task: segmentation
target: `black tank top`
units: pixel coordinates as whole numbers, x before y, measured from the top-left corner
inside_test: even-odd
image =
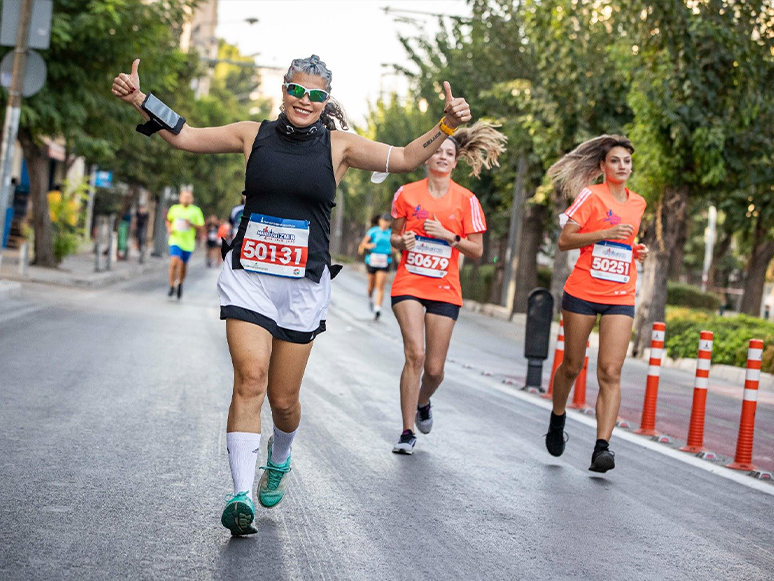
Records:
[[[319,283],[326,265],[333,275],[337,274],[340,267],[331,267],[329,248],[331,210],[335,206],[336,184],[331,155],[331,132],[319,121],[311,126],[299,129],[290,124],[283,112],[278,120],[262,122],[247,163],[245,186],[246,203],[237,234],[232,245],[232,268],[241,269],[240,257],[242,241],[252,212],[279,218],[309,221],[310,227],[308,257],[305,277]]]

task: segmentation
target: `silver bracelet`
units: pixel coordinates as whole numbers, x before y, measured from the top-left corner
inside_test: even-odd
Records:
[[[394,146],[389,146],[385,168],[385,172],[373,172],[371,178],[371,183],[380,183],[384,181],[388,177],[389,173],[389,163],[391,152]]]

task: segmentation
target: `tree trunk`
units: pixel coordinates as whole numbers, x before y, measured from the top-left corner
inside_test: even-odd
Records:
[[[53,231],[49,213],[48,196],[48,177],[49,167],[46,147],[36,144],[31,134],[20,127],[18,136],[27,165],[30,183],[30,196],[33,206],[33,213],[32,224],[34,232],[34,239],[35,255],[34,264],[47,267],[57,267],[53,246]]]
[[[567,279],[571,273],[572,269],[569,264],[569,257],[567,252],[560,251],[556,245],[555,251],[555,255],[552,272],[551,289],[551,293],[554,300],[554,314],[560,313],[561,307],[561,302],[563,293],[563,289]],[[556,202],[555,206],[563,211],[570,206],[571,199],[560,189],[555,186],[554,195]],[[555,224],[558,226],[558,220]]]
[[[646,260],[640,287],[639,303],[634,325],[635,333],[633,354],[639,357],[650,345],[653,322],[664,321],[667,296],[667,284],[670,261],[680,235],[680,231],[687,217],[688,201],[688,192],[686,188],[676,189],[668,188],[663,195],[663,199],[658,210],[657,221],[660,215],[660,224],[656,225],[655,239],[650,246],[650,257]]]
[[[687,211],[686,213],[686,219],[681,226],[670,260],[669,267],[669,280],[683,282],[687,282],[687,274],[684,267],[685,246],[687,242],[690,226],[689,220],[687,218]],[[684,274],[686,277],[684,281],[681,278]]]
[[[572,270],[569,264],[569,257],[567,252],[562,252],[556,247],[555,256],[553,265],[551,285],[551,293],[554,300],[554,314],[558,313],[561,309],[561,302],[565,283]]]
[[[520,236],[518,265],[516,277],[516,293],[514,298],[513,313],[523,313],[527,312],[528,295],[537,285],[537,255],[543,240],[545,219],[548,213],[548,208],[540,204],[527,204],[523,212],[520,230]]]
[[[519,228],[524,207],[524,191],[528,166],[526,155],[521,153],[518,160],[518,167],[515,181],[510,214],[508,240],[503,261],[504,270],[503,279],[503,286],[501,294],[501,304],[513,314],[513,305],[516,293],[516,276],[518,271],[519,245],[521,240]]]
[[[763,210],[762,208],[756,223],[753,244],[753,250],[747,267],[747,271],[744,283],[744,290],[740,306],[740,312],[746,314],[759,317],[763,298],[763,294],[768,266],[774,256],[774,240],[770,239],[763,220]]]
[[[722,257],[726,255],[731,246],[733,239],[733,233],[725,232],[719,244],[716,244],[713,253],[713,257],[708,271],[707,286],[708,286],[707,290],[712,291],[713,287],[717,286],[715,278],[716,278],[717,264]]]
[[[499,240],[497,257],[498,259],[495,265],[490,295],[489,299],[489,303],[494,304],[501,304],[504,274],[505,268],[503,257],[505,257],[508,246],[508,238],[504,236]]]

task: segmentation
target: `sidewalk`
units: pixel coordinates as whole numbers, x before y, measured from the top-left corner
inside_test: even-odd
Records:
[[[139,264],[139,257],[135,251],[128,260],[113,261],[110,270],[105,270],[106,256],[100,260],[101,271],[95,271],[95,256],[91,245],[83,245],[80,253],[68,256],[57,268],[46,268],[32,265],[28,265],[24,274],[20,273],[19,264],[19,250],[6,249],[2,250],[2,263],[0,267],[0,294],[19,291],[21,282],[30,282],[72,287],[97,288],[134,278],[148,272],[162,271],[168,267],[167,256],[159,257],[147,256],[143,264]]]
[[[714,379],[720,379],[733,384],[744,385],[746,372],[745,368],[719,364],[713,364],[710,370],[710,376]],[[509,321],[509,313],[506,307],[498,305],[480,303],[465,299],[462,308],[478,313],[505,321]],[[670,368],[693,372],[696,368],[696,358],[671,359],[664,354],[661,365],[666,368]],[[761,372],[759,390],[774,393],[774,375]],[[552,331],[551,348],[548,361],[552,361],[559,328],[558,322],[552,322]],[[510,322],[523,328],[526,324],[526,313],[514,314]],[[593,331],[589,339],[591,349],[598,351],[599,345],[599,335]],[[646,348],[642,360],[647,362],[649,355],[650,349]],[[629,356],[631,353],[632,343],[629,344]]]

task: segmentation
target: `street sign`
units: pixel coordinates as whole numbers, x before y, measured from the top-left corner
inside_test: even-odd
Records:
[[[23,97],[29,97],[34,95],[42,89],[45,83],[47,72],[46,64],[42,57],[36,51],[28,50],[22,93]],[[0,63],[0,85],[6,88],[10,88],[12,81],[14,58],[14,53],[13,51],[6,54]]]
[[[53,4],[53,0],[34,0],[29,33],[29,48],[45,50],[49,48]],[[0,21],[0,46],[16,46],[22,0],[2,0],[2,21]]]
[[[108,188],[112,187],[113,172],[111,171],[100,170],[96,172],[94,185],[97,187],[101,187]]]

